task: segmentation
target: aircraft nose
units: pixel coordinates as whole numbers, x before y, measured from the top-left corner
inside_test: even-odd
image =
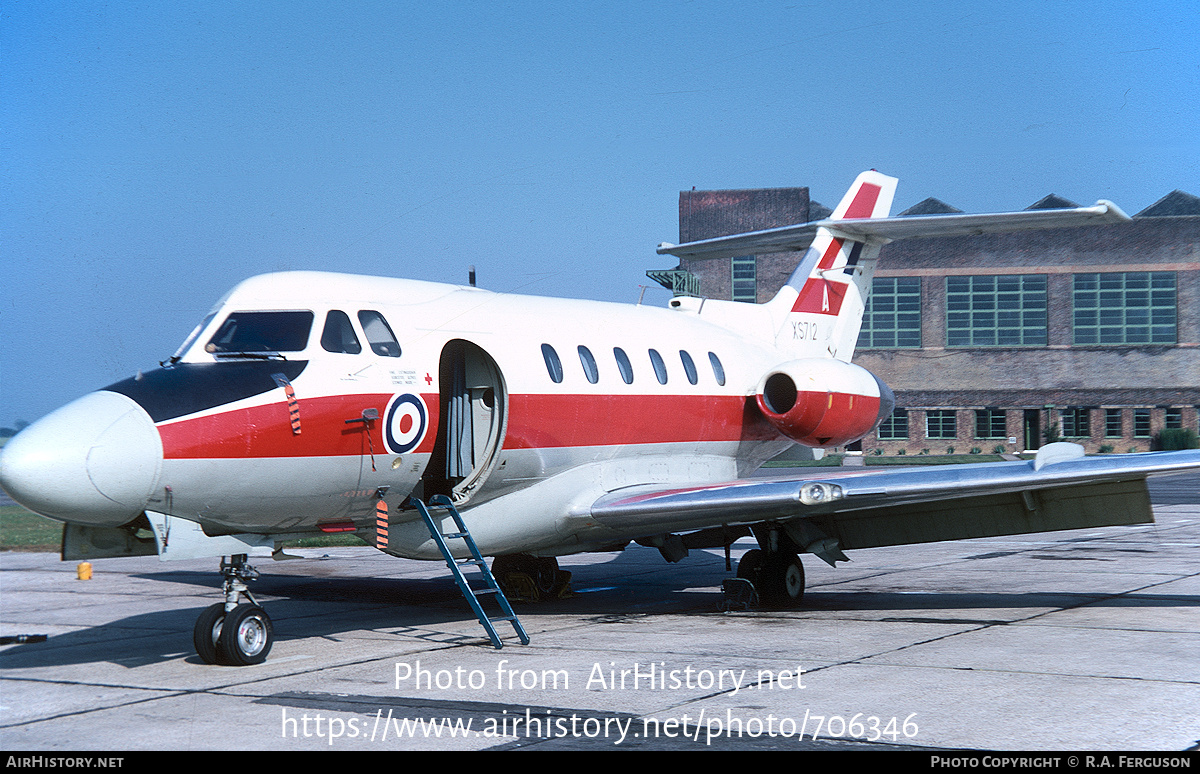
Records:
[[[99,391],[87,395],[55,411],[21,431],[0,450],[0,485],[14,500],[32,511],[58,520],[102,526],[117,526],[127,523],[142,512],[159,478],[163,456],[161,437],[148,414],[134,400],[115,392]]]

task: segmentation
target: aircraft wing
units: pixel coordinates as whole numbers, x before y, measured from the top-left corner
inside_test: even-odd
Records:
[[[1148,474],[1200,469],[1200,450],[1085,457],[1081,446],[1062,443],[1044,446],[1035,460],[886,469],[882,468],[807,468],[802,476],[773,479],[749,479],[685,488],[641,486],[614,491],[596,500],[590,511],[596,522],[625,534],[651,535],[772,521],[782,523],[797,544],[832,564],[834,559],[845,560],[840,550],[1094,527],[1153,522],[1145,480]]]
[[[835,234],[861,241],[885,243],[899,239],[1001,233],[1039,229],[1122,223],[1131,220],[1118,206],[1104,199],[1089,207],[980,214],[953,214],[864,219],[831,219],[692,242],[677,245],[665,243],[658,246],[657,253],[692,259],[708,259],[775,252],[799,251],[807,248],[818,228],[827,228]]]

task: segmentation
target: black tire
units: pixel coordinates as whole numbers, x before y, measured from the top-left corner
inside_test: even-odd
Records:
[[[761,599],[771,606],[781,608],[794,607],[800,604],[804,595],[805,577],[803,566],[798,556],[785,554],[771,556],[764,562],[760,575],[760,581],[756,584]]]
[[[535,586],[541,595],[552,595],[557,591],[560,584],[560,572],[558,562],[555,557],[535,558],[533,564],[533,570],[531,574]]]
[[[250,604],[243,604],[238,606],[226,616],[219,638],[219,647],[225,663],[234,666],[244,666],[262,663],[266,658],[273,644],[273,627],[270,619],[263,608]]]
[[[522,571],[522,555],[503,555],[494,557],[492,562],[491,569],[492,574],[498,579],[503,575],[513,572],[518,572]]]
[[[194,646],[201,660],[208,664],[218,664],[223,663],[219,641],[225,615],[224,603],[219,603],[206,608],[201,614],[195,623],[193,638]]]
[[[756,586],[756,591],[758,585],[763,564],[763,552],[758,548],[747,551],[738,562],[737,569],[737,577],[749,581]]]

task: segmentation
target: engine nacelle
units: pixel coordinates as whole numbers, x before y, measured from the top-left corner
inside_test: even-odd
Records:
[[[831,447],[844,445],[861,438],[893,411],[895,403],[894,394],[887,385],[864,368],[838,360],[813,358],[791,361],[774,369],[765,376],[758,388],[757,403],[761,412],[781,434],[801,444],[812,447]]]

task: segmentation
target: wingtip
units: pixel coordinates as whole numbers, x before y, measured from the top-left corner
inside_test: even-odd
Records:
[[[1102,199],[1097,201],[1096,208],[1102,208],[1109,219],[1115,222],[1123,222],[1131,220],[1131,217],[1112,201]]]

